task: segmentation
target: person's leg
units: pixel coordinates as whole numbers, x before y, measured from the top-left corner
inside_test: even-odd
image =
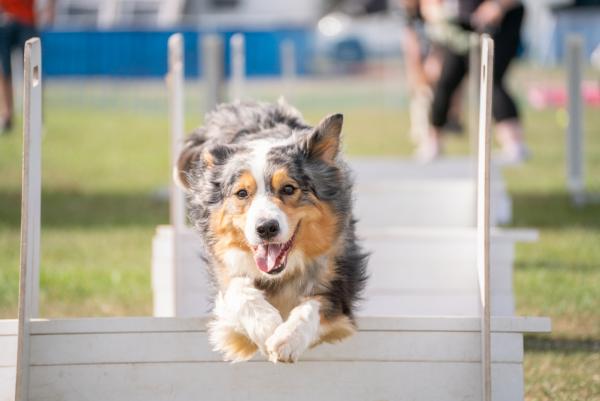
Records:
[[[462,128],[461,117],[462,113],[463,85],[459,85],[454,94],[450,102],[450,106],[446,123],[443,129],[446,132],[458,134],[462,133]],[[443,58],[443,52],[438,46],[432,45],[429,53],[424,61],[424,71],[431,87],[434,87],[441,74]]]
[[[434,89],[434,94],[432,103],[431,124],[428,140],[417,150],[417,157],[425,161],[429,161],[434,159],[439,156],[442,150],[441,135],[441,131],[447,121],[451,102],[453,96],[465,75],[467,71],[467,61],[465,56],[456,54],[446,49],[443,53],[443,58],[441,72]]]
[[[13,102],[11,60],[11,53],[15,37],[14,24],[11,22],[4,22],[0,24],[0,65],[1,69],[0,74],[0,101],[2,108],[0,111],[0,134],[9,131],[12,127]]]
[[[410,114],[410,126],[409,130],[410,136],[414,143],[420,143],[427,134],[428,128],[428,117],[430,105],[431,91],[426,76],[423,63],[420,39],[417,30],[414,26],[409,26],[404,29],[404,36],[402,40],[407,80],[409,88],[410,102],[409,106]]]
[[[520,39],[520,31],[525,9],[521,6],[508,12],[505,17],[498,31],[494,36],[495,44],[494,82],[492,111],[496,124],[496,135],[505,156],[509,161],[516,162],[522,161],[527,158],[528,152],[524,143],[523,130],[516,105],[512,97],[507,90],[504,84],[504,77],[512,60],[516,56]]]

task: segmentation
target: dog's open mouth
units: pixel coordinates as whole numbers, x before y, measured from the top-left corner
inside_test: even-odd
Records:
[[[287,262],[288,255],[293,245],[297,231],[297,227],[296,230],[290,239],[285,243],[266,243],[253,247],[255,263],[262,272],[273,275],[280,273],[284,270]]]

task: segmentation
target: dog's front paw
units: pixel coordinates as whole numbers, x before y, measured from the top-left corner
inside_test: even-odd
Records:
[[[258,348],[247,336],[237,330],[226,322],[215,319],[209,323],[208,331],[209,341],[213,346],[213,350],[222,354],[225,361],[238,362],[249,360],[256,352]]]
[[[272,335],[266,342],[266,347],[268,359],[273,363],[282,362],[291,363],[296,362],[301,354],[307,349],[309,345],[305,335],[300,331],[300,327],[295,327],[286,322],[279,326]]]
[[[278,311],[274,309],[272,313],[263,313],[258,316],[256,323],[249,332],[251,339],[259,348],[263,354],[268,355],[266,345],[267,340],[274,334],[279,326],[281,326],[283,321]]]

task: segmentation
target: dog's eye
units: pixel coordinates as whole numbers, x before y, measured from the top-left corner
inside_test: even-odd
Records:
[[[248,197],[248,191],[244,189],[240,189],[236,194],[237,197],[241,199],[244,199]]]
[[[296,188],[294,186],[290,185],[286,185],[282,188],[281,192],[285,195],[291,195],[295,192]]]

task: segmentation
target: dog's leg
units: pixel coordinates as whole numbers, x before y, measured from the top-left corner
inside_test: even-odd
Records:
[[[287,320],[277,328],[273,334],[266,342],[267,351],[269,360],[273,362],[295,362],[298,358],[305,350],[319,339],[320,323],[320,314],[321,304],[318,299],[312,298],[303,302],[291,311]]]
[[[233,278],[224,294],[219,292],[216,300],[214,312],[215,320],[209,325],[209,338],[216,351],[222,352],[226,360],[239,361],[250,359],[259,347],[264,352],[266,341],[283,321],[280,314],[265,298],[262,292],[255,288],[251,278]]]

